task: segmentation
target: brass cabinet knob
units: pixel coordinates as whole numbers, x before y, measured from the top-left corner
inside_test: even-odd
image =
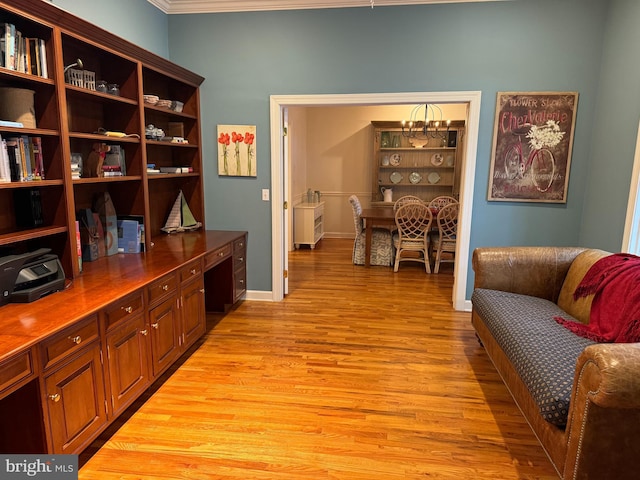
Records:
[[[159,323],[154,323],[150,325],[152,326],[151,327],[155,329],[158,329],[159,325]]]
[[[131,306],[126,306],[128,307],[122,307],[122,308],[125,312],[129,314],[132,313],[133,309]]]
[[[48,395],[48,398],[54,402],[59,402],[61,398],[59,394],[57,392],[56,394],[52,394]]]
[[[149,335],[148,334],[148,330],[146,329],[142,330],[141,329],[140,333],[145,336]]]
[[[170,287],[166,284],[161,287],[163,291],[167,291],[169,288]]]
[[[198,271],[194,268],[195,269],[191,269],[190,272],[191,275],[195,275],[197,272]]]
[[[202,289],[201,287],[200,292],[204,294],[205,293],[205,289],[203,287]]]
[[[82,340],[81,336],[77,335],[78,336],[70,337],[69,337],[72,342],[76,344],[80,344],[82,341]]]

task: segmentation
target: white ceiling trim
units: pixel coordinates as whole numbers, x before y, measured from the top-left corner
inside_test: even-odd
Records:
[[[375,7],[420,4],[463,3],[469,3],[499,1],[512,1],[510,0],[319,0],[197,0],[146,0],[165,13],[172,14],[211,13],[236,12],[280,10],[317,9],[359,7]]]

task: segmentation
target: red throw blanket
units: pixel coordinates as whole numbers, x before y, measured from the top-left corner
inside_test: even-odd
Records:
[[[640,257],[629,254],[620,253],[605,257],[594,263],[574,292],[574,299],[594,294],[590,314],[589,325],[567,320],[561,317],[554,317],[557,322],[578,335],[599,342],[610,342],[623,343],[640,342]]]

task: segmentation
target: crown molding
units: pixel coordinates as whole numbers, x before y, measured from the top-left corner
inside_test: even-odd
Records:
[[[319,0],[195,0],[146,0],[167,14],[219,13],[228,12],[266,11],[277,10],[320,9],[338,8],[361,7],[373,8],[377,7],[420,4],[467,3],[498,1],[512,1],[510,0]]]

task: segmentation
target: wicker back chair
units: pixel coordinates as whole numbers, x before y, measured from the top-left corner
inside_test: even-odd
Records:
[[[372,229],[370,265],[389,266],[393,265],[393,261],[394,253],[391,232],[386,228],[374,228]],[[352,206],[355,230],[355,237],[352,258],[353,265],[365,265],[365,248],[366,234],[364,230],[363,220],[361,217],[362,209],[360,201],[356,195],[351,195],[348,200]]]
[[[455,262],[455,255],[457,239],[457,231],[459,204],[457,203],[451,203],[441,208],[438,213],[436,222],[438,229],[438,234],[434,236],[432,248],[436,253],[434,265],[434,273],[438,273],[441,262]],[[450,253],[450,259],[442,259],[442,253]]]
[[[393,209],[395,213],[399,207],[405,204],[410,203],[424,203],[423,200],[416,196],[410,195],[406,195],[397,199],[394,204]]]
[[[458,203],[458,200],[453,197],[449,196],[438,196],[431,200],[428,204],[429,207],[433,208],[438,209],[438,210],[447,205],[451,203]]]
[[[394,244],[396,249],[396,253],[394,267],[394,272],[398,271],[400,261],[410,261],[424,263],[426,272],[431,273],[429,257],[429,233],[433,217],[430,209],[424,202],[414,203],[405,204],[399,207],[395,214],[395,219],[397,232],[394,236]]]

